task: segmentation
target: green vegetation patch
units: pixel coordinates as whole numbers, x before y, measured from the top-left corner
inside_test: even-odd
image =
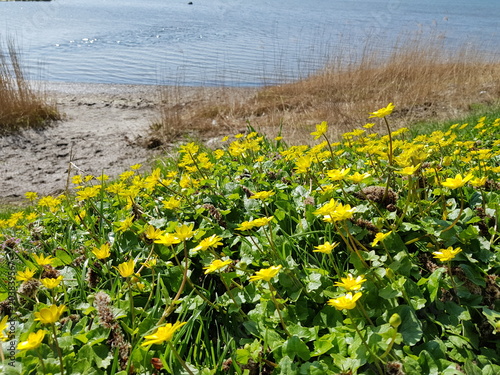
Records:
[[[394,108],[392,104],[370,114],[374,121],[343,135],[341,142],[331,142],[327,122],[318,124],[312,135],[318,142],[313,146],[286,146],[281,136],[270,140],[254,131],[223,138],[225,146],[213,151],[193,142],[179,146],[177,158],[163,159],[151,173],[139,174],[140,165],[133,166],[113,182],[104,176],[73,175],[74,194],[42,197],[28,192],[29,207],[0,219],[2,274],[8,282],[1,291],[1,332],[6,340],[18,339],[9,360],[9,340],[4,345],[4,374],[58,373],[73,374],[272,374],[500,374],[499,249],[499,227],[500,119],[481,117],[472,122],[452,124],[448,128],[410,138],[408,129],[391,130],[390,116]]]

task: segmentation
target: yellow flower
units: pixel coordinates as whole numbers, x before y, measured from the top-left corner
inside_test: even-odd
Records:
[[[133,259],[130,259],[129,261],[119,264],[117,268],[121,276],[125,278],[130,276],[134,273],[134,269],[135,263]]]
[[[44,286],[48,289],[52,289],[58,286],[63,279],[63,276],[60,276],[56,278],[42,278],[41,281]]]
[[[375,124],[376,123],[368,123],[364,125],[363,128],[368,129],[372,128]]]
[[[127,171],[123,172],[119,175],[120,179],[120,180],[124,181],[128,179],[134,175],[136,173],[133,171]]]
[[[50,255],[46,257],[42,254],[39,255],[35,254],[34,253],[33,257],[38,265],[42,266],[47,265],[52,265],[52,264],[55,259],[51,256]]]
[[[344,205],[342,203],[338,203],[336,207],[323,216],[323,220],[330,223],[346,220],[351,218],[356,211],[356,207],[351,208],[350,204]]]
[[[300,174],[307,173],[311,165],[313,160],[311,155],[304,155],[306,156],[299,157],[295,162],[296,167],[295,169],[296,173]]]
[[[77,185],[82,183],[83,181],[83,179],[81,175],[76,175],[72,177],[72,183]]]
[[[119,232],[124,232],[128,230],[133,224],[134,217],[132,216],[131,216],[119,222],[114,223],[119,226],[115,229]]]
[[[331,306],[335,307],[338,310],[348,309],[348,310],[352,309],[356,307],[356,302],[362,295],[361,291],[357,293],[353,296],[351,292],[350,292],[345,295],[334,299],[330,299],[327,303]]]
[[[155,333],[151,335],[145,336],[145,342],[140,345],[142,346],[147,346],[153,344],[159,344],[165,342],[171,341],[176,330],[177,330],[188,322],[177,322],[173,324],[169,323],[162,327],[159,327]]]
[[[444,262],[452,260],[456,255],[462,251],[463,250],[459,247],[458,246],[455,250],[451,246],[446,249],[442,249],[439,251],[433,252],[434,257],[442,262]]]
[[[254,226],[252,222],[250,221],[243,221],[238,228],[235,229],[237,230],[244,231],[249,230],[254,228]]]
[[[343,169],[341,170],[337,169],[329,170],[327,173],[328,176],[331,181],[337,181],[342,180],[347,176],[350,171],[350,168],[346,168],[348,169]]]
[[[470,185],[474,186],[475,187],[480,187],[485,185],[487,181],[487,177],[484,177],[480,178],[478,177],[470,180]]]
[[[66,306],[64,305],[56,306],[58,305],[52,305],[49,307],[43,308],[38,312],[33,313],[35,317],[35,321],[39,321],[44,324],[52,324],[58,321]]]
[[[380,118],[383,118],[391,114],[393,111],[395,107],[394,106],[392,103],[389,103],[387,107],[382,108],[374,112],[370,113],[372,115],[368,117],[371,118],[376,117]]]
[[[196,231],[193,230],[194,226],[194,224],[188,224],[190,225],[183,224],[183,225],[176,227],[175,232],[176,236],[179,240],[183,241],[187,240],[191,238],[195,235]]]
[[[217,149],[214,151],[214,155],[217,160],[218,160],[224,156],[225,151],[221,149]]]
[[[42,330],[40,330],[35,333],[33,332],[29,333],[28,340],[26,341],[21,342],[17,345],[17,349],[20,350],[27,350],[34,349],[40,346],[44,338],[46,331]]]
[[[256,272],[255,275],[250,277],[250,281],[264,280],[269,282],[271,279],[277,275],[282,267],[281,265],[277,266],[272,266],[266,269],[260,269],[262,270]]]
[[[349,176],[347,176],[347,179],[355,183],[360,183],[371,176],[371,174],[367,173],[360,174],[359,172],[355,172],[355,173]]]
[[[382,241],[386,238],[392,234],[392,231],[390,231],[386,233],[378,232],[375,236],[375,238],[371,244],[372,247],[375,247],[378,243]]]
[[[1,341],[5,341],[9,338],[8,337],[4,332],[4,331],[7,327],[8,317],[6,314],[0,323],[0,339]]]
[[[109,180],[109,176],[105,174],[101,174],[101,176],[97,177],[96,176],[96,180],[101,181],[99,182],[103,182]]]
[[[420,165],[420,164],[416,166],[408,166],[399,171],[396,171],[396,173],[404,175],[411,175],[415,174],[415,172],[419,169]]]
[[[461,174],[457,174],[454,178],[447,178],[446,181],[442,182],[441,185],[445,187],[447,187],[451,189],[455,189],[459,188],[463,186],[470,180],[474,177],[471,173],[464,177],[463,178]]]
[[[239,227],[235,229],[243,231],[247,230],[252,229],[255,227],[261,227],[266,225],[270,223],[274,217],[275,216],[270,216],[272,217],[264,217],[260,218],[250,221],[246,221],[240,224],[240,227]]]
[[[313,135],[315,140],[319,138],[323,135],[328,131],[328,125],[326,121],[324,121],[320,124],[317,124],[316,127],[316,131],[309,134]]]
[[[165,208],[170,210],[174,210],[180,207],[181,205],[181,201],[178,199],[174,197],[170,197],[168,200],[164,201],[163,202],[164,209]]]
[[[93,248],[92,253],[99,259],[103,259],[107,258],[111,255],[110,250],[110,245],[106,243],[100,246],[100,248],[94,247]]]
[[[357,276],[355,279],[352,274],[348,273],[347,277],[343,277],[341,278],[341,282],[337,282],[336,281],[335,286],[341,287],[349,291],[353,291],[358,290],[360,289],[362,285],[366,280],[363,275],[361,276]]]
[[[273,220],[274,216],[269,216],[271,217],[264,217],[253,220],[252,222],[255,227],[261,227],[267,225]]]
[[[193,142],[189,143],[188,143],[179,147],[179,152],[185,153],[193,155],[197,153],[199,150],[199,146]]]
[[[275,195],[275,192],[273,191],[262,191],[260,192],[255,193],[249,198],[252,199],[260,199],[264,200],[270,197],[271,196]]]
[[[144,266],[150,269],[154,268],[157,264],[157,257],[155,256],[150,258],[145,262],[141,264],[145,265]]]
[[[27,268],[23,271],[18,271],[16,276],[16,280],[21,281],[29,281],[34,275],[36,271]]]
[[[216,271],[228,265],[232,262],[230,259],[223,261],[217,259],[213,261],[212,261],[210,265],[206,267],[202,268],[206,270],[205,273],[206,274]]]
[[[326,242],[323,244],[319,245],[314,248],[316,249],[312,251],[315,252],[320,252],[326,254],[331,254],[332,252],[339,244],[338,242],[334,242],[333,244],[328,243],[330,242]]]
[[[154,228],[154,226],[150,225],[149,225],[145,231],[145,233],[144,231],[146,237],[151,240],[156,240],[162,235],[162,231],[163,230]]]
[[[100,185],[96,185],[94,186],[89,186],[84,188],[76,193],[77,195],[77,199],[81,201],[90,199],[97,196],[101,187]]]
[[[194,249],[193,247],[193,251],[207,250],[208,248],[221,246],[224,243],[220,242],[222,238],[216,235],[212,235],[212,236],[205,238],[202,240],[200,242]]]
[[[35,192],[27,192],[26,191],[25,196],[29,201],[33,201],[37,199],[38,198],[38,194]]]
[[[171,246],[175,244],[177,244],[181,242],[179,238],[170,233],[166,233],[166,234],[159,236],[159,238],[155,239],[154,242],[160,244],[167,246]]]

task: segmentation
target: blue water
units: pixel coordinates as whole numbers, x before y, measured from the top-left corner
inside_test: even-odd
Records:
[[[500,0],[494,0],[318,0],[312,1],[292,0],[195,0],[189,5],[189,0],[55,0],[51,2],[0,2],[0,35],[4,38],[13,37],[22,52],[23,61],[31,78],[52,81],[102,83],[251,86],[277,83],[302,77],[322,67],[328,60],[340,55],[345,59],[355,57],[369,42],[381,49],[389,49],[401,34],[428,34],[439,35],[449,47],[470,43],[482,50],[497,53],[500,45]]]

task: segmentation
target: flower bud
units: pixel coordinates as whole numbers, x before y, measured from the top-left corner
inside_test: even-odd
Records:
[[[389,324],[394,328],[398,328],[401,324],[401,318],[399,314],[396,313],[392,315],[389,320]]]

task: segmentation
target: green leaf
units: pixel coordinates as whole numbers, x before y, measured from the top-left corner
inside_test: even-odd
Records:
[[[246,349],[237,349],[236,352],[236,361],[241,364],[246,365],[248,362],[250,358],[250,351]]]
[[[280,209],[276,209],[274,212],[274,216],[278,221],[282,221],[283,220],[287,217],[287,214],[284,210]]]
[[[434,358],[428,351],[424,350],[420,353],[418,361],[422,369],[422,374],[431,375],[440,375],[439,372],[439,367],[438,363]]]
[[[467,375],[483,375],[483,373],[481,369],[477,366],[469,359],[467,359],[463,367],[464,370]]]
[[[479,229],[477,226],[469,225],[466,229],[459,232],[459,238],[463,241],[471,240],[477,238],[480,232],[479,233]]]
[[[446,270],[442,267],[435,270],[428,279],[426,285],[430,295],[430,302],[434,302],[437,296],[437,294],[440,289],[439,285],[442,275]]]
[[[64,250],[56,250],[56,256],[57,260],[59,260],[61,264],[66,265],[68,265],[72,263],[73,261],[72,257]]]
[[[405,344],[410,346],[414,345],[419,342],[422,337],[423,333],[422,329],[421,324],[414,311],[409,306],[403,305],[393,310],[390,315],[394,313],[398,313],[400,315],[402,322],[398,330],[402,334],[403,338]]]
[[[284,356],[280,361],[277,370],[280,372],[277,374],[288,375],[299,375],[299,371],[298,367],[294,364],[292,359],[287,356]]]
[[[333,348],[333,342],[332,342],[335,336],[336,335],[328,334],[321,337],[314,341],[314,350],[311,354],[311,356],[319,356],[326,353],[327,352],[332,348]]]
[[[310,359],[311,355],[308,347],[300,338],[296,336],[292,336],[291,338],[286,341],[283,345],[283,353],[289,356],[293,360],[297,356],[306,361]]]
[[[399,291],[395,289],[394,289],[392,285],[387,285],[387,286],[381,289],[380,290],[378,294],[379,294],[379,296],[385,299],[391,299],[402,295],[403,294]]]
[[[460,264],[460,266],[469,280],[473,282],[475,284],[484,287],[486,287],[486,283],[484,277],[482,276],[481,269],[478,267],[474,267],[473,265],[465,264]]]

